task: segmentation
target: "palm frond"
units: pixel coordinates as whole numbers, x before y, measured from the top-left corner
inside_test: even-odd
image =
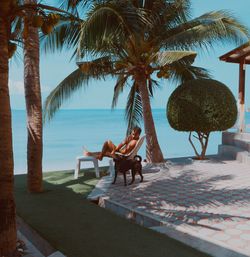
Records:
[[[190,80],[197,79],[207,79],[212,78],[212,77],[209,71],[206,69],[200,67],[194,66],[186,66],[179,63],[176,63],[171,66],[170,75],[172,82],[179,83],[183,83]]]
[[[169,49],[188,49],[196,47],[212,47],[215,43],[219,43],[232,42],[238,44],[242,44],[248,39],[249,35],[249,29],[240,22],[231,14],[227,11],[220,10],[222,11],[210,12],[205,14],[195,19],[182,24],[162,35],[166,40],[162,40],[163,46]]]
[[[104,49],[112,52],[112,45],[117,44],[123,45],[124,41],[127,41],[133,35],[134,35],[140,31],[146,23],[150,23],[145,14],[143,16],[143,12],[136,9],[131,5],[129,1],[120,1],[115,2],[109,1],[111,2],[97,5],[87,14],[88,17],[85,22],[82,26],[81,30],[80,43],[79,47],[84,54],[89,51],[94,53],[95,51],[98,52]]]
[[[40,39],[41,39],[41,46],[42,50],[46,53],[51,52],[61,51],[63,49],[77,49],[78,42],[79,40],[80,30],[80,26],[79,22],[71,21],[67,20],[69,19],[65,19],[59,23],[54,29],[53,33],[51,33],[48,35],[42,35]],[[76,51],[75,51],[72,57],[76,56]]]
[[[184,62],[187,64],[189,63],[190,65],[194,62],[195,58],[197,55],[197,53],[192,51],[166,51],[162,52],[157,52],[155,55],[155,63],[161,66],[169,65],[175,62]]]
[[[145,0],[145,4],[144,7],[148,14],[147,14],[151,22],[147,29],[150,40],[154,41],[154,45],[161,45],[163,36],[161,35],[169,35],[168,31],[183,23],[187,22],[190,18],[191,8],[190,0],[179,0],[171,1],[157,0],[153,1],[149,0]]]
[[[46,99],[45,101],[44,108],[44,121],[48,121],[52,119],[63,103],[72,96],[73,93],[79,89],[84,86],[84,87],[88,86],[89,82],[92,78],[95,79],[99,79],[102,77],[93,75],[92,76],[84,74],[80,69],[77,69],[65,78],[49,95]]]
[[[153,97],[154,96],[154,92],[155,88],[159,88],[161,87],[157,80],[155,80],[150,77],[148,80],[148,84],[147,82],[149,93],[150,93],[150,97]]]
[[[84,8],[89,6],[90,5],[92,1],[84,0],[58,0],[59,8],[64,9],[71,12],[75,14],[78,12],[78,9],[82,11]]]
[[[169,17],[167,17],[167,20],[164,20],[170,22],[172,26],[176,26],[176,25],[187,21],[191,16],[191,1],[189,0],[177,0],[171,3],[170,3]]]
[[[142,105],[141,98],[136,82],[134,82],[132,86],[128,96],[126,108],[125,113],[125,117],[127,121],[127,135],[131,133],[131,132],[134,127],[139,125],[141,120],[143,116]]]
[[[191,5],[190,0],[177,0],[173,1],[155,0],[157,1],[146,0],[144,8],[148,10],[150,10],[150,14],[156,17],[158,16],[159,17],[152,20],[157,21],[161,23],[157,25],[162,25],[164,24],[168,29],[187,21],[190,17],[191,11]],[[161,30],[164,28],[160,27],[159,29]]]
[[[105,56],[89,61],[77,62],[77,64],[82,72],[87,75],[93,76],[97,77],[105,75],[113,75],[114,68],[113,67],[113,63],[111,57],[107,56]]]
[[[17,16],[13,21],[11,25],[11,30],[10,39],[13,40],[20,41],[21,43],[22,39],[22,35],[23,21],[21,17]]]
[[[124,87],[125,87],[128,76],[123,75],[119,75],[115,86],[114,88],[114,92],[112,102],[112,107],[110,108],[114,109],[116,107],[118,100],[119,95],[123,92]]]

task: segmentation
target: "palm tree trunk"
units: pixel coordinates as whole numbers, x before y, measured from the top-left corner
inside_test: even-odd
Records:
[[[42,133],[42,113],[41,92],[40,87],[39,54],[39,42],[38,29],[26,24],[28,27],[28,34],[27,38],[24,38],[24,78],[25,98],[26,102],[27,122],[27,131],[28,135],[27,150],[27,157],[28,179],[28,190],[33,193],[40,192],[42,191],[42,154],[43,150]],[[28,4],[32,3],[35,4],[37,0],[25,0],[25,3]]]
[[[7,21],[0,17],[0,104],[1,102],[0,111],[0,256],[12,255],[15,250],[16,246],[16,226],[15,215],[16,215],[14,198],[13,193],[13,159],[12,138],[11,115],[10,102],[8,84],[8,77],[9,73],[8,62],[8,34],[9,30]]]
[[[138,80],[139,90],[141,95],[143,112],[144,125],[146,136],[147,143],[147,147],[146,154],[148,163],[149,162],[155,163],[159,163],[164,161],[163,155],[160,148],[158,141],[151,109],[150,100],[147,85],[146,77],[142,74],[138,74]]]

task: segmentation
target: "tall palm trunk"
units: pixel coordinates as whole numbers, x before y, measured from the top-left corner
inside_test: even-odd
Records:
[[[8,84],[9,69],[8,66],[8,24],[6,20],[0,17],[0,104],[1,102],[0,111],[0,256],[11,255],[14,251],[16,247],[16,237],[15,206],[14,198],[13,193],[13,161],[12,138],[11,116],[10,103]]]
[[[26,24],[28,27],[28,34],[27,38],[24,38],[24,78],[25,98],[26,102],[27,122],[27,131],[28,135],[27,150],[27,157],[28,179],[28,190],[33,193],[42,191],[42,153],[43,149],[42,136],[42,109],[41,96],[40,83],[39,60],[39,42],[38,29]],[[25,4],[36,3],[36,0],[25,0]]]
[[[153,118],[152,113],[147,85],[146,77],[142,74],[138,74],[137,78],[139,87],[139,91],[141,95],[142,104],[143,112],[144,125],[146,136],[147,144],[146,153],[147,159],[149,162],[156,163],[163,162],[164,160],[158,141]]]

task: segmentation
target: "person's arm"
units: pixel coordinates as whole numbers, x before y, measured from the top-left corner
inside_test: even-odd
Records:
[[[135,147],[137,142],[134,140],[133,141],[128,144],[127,144],[126,148],[121,150],[120,152],[123,154],[127,154],[131,152],[134,148]]]
[[[116,149],[113,150],[111,154],[113,154],[118,151],[127,144],[128,144],[128,143],[130,140],[130,136],[128,136],[128,137],[124,139],[124,141],[119,144],[116,148]]]

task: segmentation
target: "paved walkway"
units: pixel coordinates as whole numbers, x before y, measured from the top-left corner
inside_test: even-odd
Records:
[[[214,256],[250,256],[250,165],[241,164],[235,161],[222,161],[215,159],[207,161],[195,161],[193,162],[189,159],[183,159],[164,166],[154,166],[146,165],[144,168],[144,182],[139,184],[139,175],[133,185],[124,187],[123,182],[123,177],[119,176],[115,185],[111,185],[102,199],[101,204],[105,207],[113,210],[120,214],[132,219],[141,224],[167,234],[193,246]],[[127,179],[130,180],[129,174]]]

